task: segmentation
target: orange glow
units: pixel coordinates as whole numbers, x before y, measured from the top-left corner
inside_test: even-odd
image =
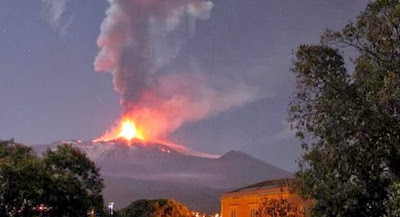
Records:
[[[129,141],[135,138],[142,139],[143,139],[142,135],[140,135],[140,134],[137,130],[134,122],[129,119],[127,119],[122,123],[121,127],[120,132],[118,136],[120,138],[122,137]]]
[[[122,138],[128,141],[135,139],[145,140],[142,132],[141,129],[138,129],[134,121],[127,117],[121,120],[119,124],[114,127],[110,130],[106,132],[103,136],[92,141],[95,141],[93,142],[102,141],[109,141]]]

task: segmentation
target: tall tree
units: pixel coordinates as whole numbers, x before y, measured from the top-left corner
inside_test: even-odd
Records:
[[[103,199],[101,193],[103,186],[103,182],[99,174],[99,170],[92,161],[89,160],[85,154],[78,149],[66,144],[57,147],[55,151],[49,149],[45,152],[43,160],[46,170],[50,178],[49,186],[48,186],[45,200],[48,205],[52,207],[51,212],[52,216],[72,217],[79,216],[86,216],[89,210],[96,209],[94,210],[103,211]]]
[[[0,216],[33,216],[34,212],[32,208],[39,203],[44,193],[43,188],[44,171],[40,161],[34,154],[30,148],[14,142],[13,140],[8,140],[6,141],[0,141]]]
[[[289,114],[298,137],[302,140],[305,152],[300,162],[300,169],[297,175],[301,184],[300,189],[304,196],[310,196],[317,200],[314,211],[317,216],[392,216],[393,202],[398,196],[397,184],[400,178],[400,0],[378,0],[369,4],[356,20],[350,23],[341,31],[336,32],[328,30],[322,37],[321,43],[316,45],[302,45],[297,51],[293,66],[293,70],[296,76],[296,93],[290,105]],[[341,48],[350,48],[357,51],[357,56],[351,61],[355,64],[354,71],[347,70]]]

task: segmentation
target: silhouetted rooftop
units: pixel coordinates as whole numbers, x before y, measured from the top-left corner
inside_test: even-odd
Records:
[[[273,188],[282,187],[290,187],[292,182],[292,179],[278,179],[276,180],[271,180],[265,181],[251,185],[245,187],[229,192],[230,193],[240,192],[253,191],[263,189]]]

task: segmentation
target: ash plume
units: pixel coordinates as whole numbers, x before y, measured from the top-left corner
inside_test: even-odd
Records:
[[[106,17],[101,26],[101,32],[98,38],[97,43],[100,50],[94,62],[95,71],[112,72],[114,88],[121,96],[120,102],[123,114],[132,117],[138,125],[151,130],[151,137],[156,138],[173,131],[186,122],[199,120],[229,109],[234,106],[239,106],[255,99],[258,91],[242,82],[233,82],[226,78],[219,78],[231,84],[228,88],[221,88],[214,84],[209,76],[197,70],[189,69],[188,72],[160,73],[162,68],[176,58],[182,47],[192,39],[196,32],[196,20],[208,20],[214,3],[207,0],[108,0],[110,5],[106,12]]]

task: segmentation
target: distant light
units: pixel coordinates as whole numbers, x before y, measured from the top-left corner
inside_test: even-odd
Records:
[[[108,205],[109,210],[109,214],[112,215],[113,215],[114,203],[115,202],[110,202]]]

